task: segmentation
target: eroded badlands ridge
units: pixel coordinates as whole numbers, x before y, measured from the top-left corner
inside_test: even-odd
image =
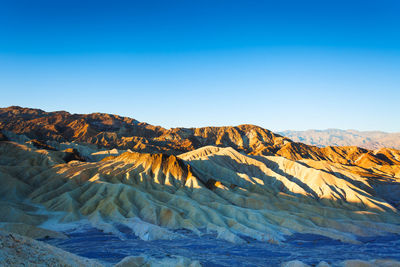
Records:
[[[9,131],[16,134],[23,135],[40,143],[49,143],[49,141],[82,143],[94,145],[95,149],[102,148],[110,149],[115,148],[140,152],[163,153],[176,155],[209,145],[223,147],[231,147],[238,151],[253,155],[275,155],[294,160],[306,159],[323,160],[345,164],[357,165],[366,168],[370,168],[375,166],[396,165],[400,164],[400,158],[398,150],[384,148],[374,151],[351,146],[321,148],[294,142],[289,139],[257,126],[247,125],[220,127],[186,128],[173,128],[168,130],[158,126],[154,126],[129,118],[116,115],[98,113],[86,114],[71,114],[65,111],[47,112],[37,109],[23,108],[14,106],[6,108],[0,108],[0,129],[4,132]]]
[[[172,239],[175,235],[170,229],[187,229],[197,232],[201,229],[218,232],[220,238],[235,242],[242,242],[240,235],[276,243],[284,241],[286,236],[296,232],[318,234],[348,242],[357,242],[357,236],[369,236],[400,232],[400,217],[396,208],[399,198],[398,177],[378,175],[355,166],[343,166],[331,163],[308,160],[298,162],[275,156],[249,156],[240,153],[231,148],[205,147],[179,156],[129,152],[97,162],[86,162],[72,161],[64,164],[62,152],[41,150],[7,141],[0,143],[1,167],[1,205],[3,222],[24,223],[39,225],[55,219],[60,223],[88,220],[95,227],[118,234],[114,223],[121,223],[131,228],[143,239]],[[49,213],[37,212],[37,207],[29,203],[42,205]]]
[[[281,243],[294,233],[316,234],[351,243],[358,243],[360,237],[400,233],[400,151],[392,149],[368,150],[355,147],[332,147],[320,148],[297,143],[256,126],[218,127],[167,130],[130,119],[108,114],[72,115],[66,112],[47,113],[39,110],[12,107],[0,110],[0,120],[3,134],[0,145],[0,223],[10,229],[16,225],[34,226],[56,230],[58,226],[84,222],[104,231],[113,233],[124,239],[124,234],[119,230],[121,225],[129,228],[143,240],[179,238],[178,229],[187,229],[201,236],[205,232],[216,232],[219,238],[240,244],[249,238],[272,243]]]

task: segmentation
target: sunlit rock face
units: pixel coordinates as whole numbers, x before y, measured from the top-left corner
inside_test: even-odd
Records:
[[[233,127],[178,128],[168,130],[114,115],[104,114],[77,115],[64,112],[47,113],[40,110],[11,107],[0,110],[0,124],[2,131],[0,142],[0,228],[33,236],[59,236],[54,231],[73,227],[78,228],[85,224],[124,239],[123,229],[128,229],[142,240],[181,240],[183,230],[200,237],[205,234],[215,234],[217,238],[235,244],[246,244],[252,241],[283,245],[299,234],[319,235],[350,244],[358,244],[366,238],[400,233],[400,150],[382,148],[374,151],[353,146],[341,147],[317,147],[295,142],[256,126],[244,125]],[[41,235],[32,235],[35,230]]]
[[[9,131],[15,134],[23,135],[31,139],[47,142],[49,141],[83,143],[95,145],[101,148],[109,148],[127,149],[140,152],[160,152],[177,155],[207,145],[228,146],[251,153],[270,153],[272,149],[277,149],[282,145],[290,140],[265,129],[252,125],[243,125],[232,127],[177,128],[167,130],[158,126],[154,126],[125,117],[121,117],[116,115],[96,113],[90,114],[71,114],[65,111],[47,112],[37,109],[15,107],[0,108],[0,127],[5,131]]]
[[[59,150],[69,148],[75,148],[90,161],[95,161],[102,157],[98,150],[108,150],[113,154],[113,149],[141,152],[171,154],[177,156],[182,153],[188,152],[206,146],[231,147],[237,151],[252,155],[259,155],[270,156],[277,155],[294,160],[308,159],[328,161],[348,165],[358,165],[365,168],[369,168],[375,165],[400,165],[400,154],[398,150],[392,149],[386,149],[374,151],[354,146],[330,147],[320,147],[307,145],[302,143],[294,142],[288,138],[254,125],[246,125],[219,127],[187,128],[177,128],[167,129],[137,121],[133,119],[116,115],[99,113],[85,114],[71,114],[65,111],[47,112],[37,109],[22,108],[14,106],[6,108],[0,108],[0,127],[5,138],[15,141],[46,145],[50,146]]]

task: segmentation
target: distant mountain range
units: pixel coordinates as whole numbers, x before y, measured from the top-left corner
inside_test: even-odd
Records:
[[[372,150],[385,147],[390,148],[400,149],[400,133],[389,133],[378,131],[363,131],[351,130],[329,129],[324,130],[318,130],[296,131],[286,130],[288,131],[278,132],[278,134],[285,136],[296,142],[301,142],[309,145],[313,145],[321,147],[330,146],[356,146]]]

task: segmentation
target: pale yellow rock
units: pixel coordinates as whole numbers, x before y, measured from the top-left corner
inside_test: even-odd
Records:
[[[113,267],[137,267],[141,266],[150,267],[201,267],[201,264],[197,261],[191,261],[190,259],[180,256],[175,256],[168,258],[156,259],[143,255],[138,256],[129,256],[125,258],[115,265]]]
[[[341,263],[341,266],[346,267],[370,267],[377,266],[370,262],[361,260],[346,260]]]
[[[0,142],[0,188],[7,188],[0,197],[0,208],[3,203],[0,221],[38,225],[49,219],[54,219],[54,211],[62,223],[67,223],[87,219],[95,226],[109,232],[119,233],[109,222],[119,222],[127,225],[144,240],[176,238],[170,229],[187,229],[197,232],[200,227],[216,233],[218,237],[236,243],[244,242],[238,234],[266,242],[277,243],[284,242],[284,236],[296,232],[322,235],[347,242],[357,243],[356,235],[365,236],[400,233],[400,217],[396,209],[376,192],[392,192],[390,196],[396,199],[399,188],[380,185],[357,173],[362,168],[340,165],[325,161],[294,161],[274,156],[251,156],[240,153],[231,148],[206,147],[178,156],[158,154],[124,153],[110,160],[98,162],[80,162],[58,163],[58,154],[50,150],[46,153],[11,142]],[[47,214],[39,214],[28,204],[21,205],[22,201],[42,206],[47,210]]]
[[[321,261],[321,263],[320,261],[316,267],[331,267],[331,265],[324,261]]]
[[[340,263],[340,266],[347,267],[398,267],[400,266],[400,262],[398,261],[386,259],[377,259],[370,261],[366,261],[354,259],[355,260],[347,260]]]
[[[292,261],[286,262],[281,264],[281,267],[308,267],[310,266],[298,260],[294,260]]]
[[[130,256],[126,257],[122,260],[113,266],[116,267],[138,267],[142,266],[145,267],[149,267],[150,265],[151,264],[147,262],[148,260],[146,257],[142,256]]]
[[[375,266],[384,267],[400,267],[400,262],[398,261],[386,259],[376,259],[371,261]]]

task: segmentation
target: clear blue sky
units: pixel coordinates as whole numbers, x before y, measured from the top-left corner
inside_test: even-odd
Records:
[[[237,1],[165,1],[39,1],[0,0],[0,107],[16,105],[43,109],[47,111],[64,110],[74,113],[101,112],[119,114],[164,127],[254,124],[273,130],[296,129],[296,130],[333,128],[400,132],[400,1],[354,1],[253,1],[249,0]]]

